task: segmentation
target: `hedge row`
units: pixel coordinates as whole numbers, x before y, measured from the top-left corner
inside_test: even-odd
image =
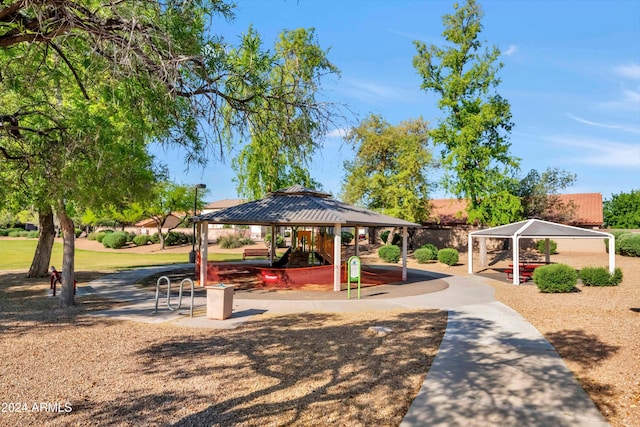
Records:
[[[623,256],[640,257],[640,233],[623,230],[613,230],[609,232],[615,237],[615,253]],[[605,245],[608,252],[609,246],[609,241],[605,239]]]

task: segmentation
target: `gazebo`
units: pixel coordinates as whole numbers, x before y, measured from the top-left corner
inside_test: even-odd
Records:
[[[289,188],[269,193],[265,198],[194,217],[193,220],[198,224],[200,245],[200,261],[202,266],[207,266],[208,248],[208,223],[271,226],[271,247],[275,247],[275,228],[279,226],[333,227],[333,291],[341,291],[341,231],[343,227],[354,227],[357,239],[359,227],[402,227],[402,280],[407,280],[407,240],[409,227],[420,227],[417,224],[344,203],[332,198],[330,194],[309,189],[297,184]],[[200,268],[200,283],[207,284],[207,268]],[[356,243],[356,256],[359,249]]]
[[[615,268],[615,239],[613,235],[608,233],[571,226],[535,219],[528,220],[472,232],[468,236],[468,273],[473,274],[473,239],[477,238],[480,242],[480,260],[486,259],[486,238],[507,238],[512,239],[513,259],[513,284],[520,284],[519,262],[520,239],[546,239],[546,262],[550,263],[549,242],[550,238],[558,239],[562,238],[579,239],[609,239],[609,271],[613,272]]]

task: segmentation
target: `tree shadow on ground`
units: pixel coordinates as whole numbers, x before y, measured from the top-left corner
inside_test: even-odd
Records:
[[[191,391],[187,399],[169,399],[151,409],[140,403],[156,400],[157,392],[120,398],[118,412],[122,417],[113,418],[113,408],[106,406],[93,412],[91,418],[98,421],[136,422],[129,414],[141,411],[155,413],[179,413],[188,402],[201,407],[198,411],[181,416],[164,418],[175,420],[172,425],[265,425],[270,424],[287,425],[319,423],[333,419],[342,422],[371,425],[398,425],[419,387],[420,383],[409,379],[425,375],[442,337],[437,331],[443,331],[447,313],[436,311],[394,313],[380,323],[365,320],[344,324],[332,324],[340,315],[309,313],[274,317],[247,323],[239,329],[188,340],[170,339],[153,343],[138,353],[146,360],[135,373],[144,383],[144,378],[159,376],[169,382],[187,383],[195,378],[205,378],[210,387]],[[375,392],[382,398],[394,402],[393,413],[366,404],[358,397]],[[382,324],[393,331],[387,335],[372,333],[369,329],[373,324]]]
[[[48,296],[50,285],[49,278],[26,278],[26,272],[6,273],[0,274],[0,334],[17,334],[28,333],[34,326],[45,325],[59,325],[90,326],[99,323],[99,319],[81,317],[86,313],[115,307],[123,303],[107,300],[91,294],[83,296],[76,295],[76,305],[65,309],[60,308],[59,297]],[[79,287],[105,274],[101,272],[77,272],[76,277]]]
[[[515,333],[508,324],[510,320],[499,317],[495,320],[470,316],[460,312],[450,311],[446,335],[426,380],[424,388],[415,400],[426,399],[427,405],[410,409],[406,420],[414,425],[542,425],[565,426],[575,425],[586,413],[599,417],[598,411],[584,391],[575,381],[574,376],[548,342],[531,326],[521,325]],[[573,343],[598,346],[604,343],[596,342],[592,337],[572,331]],[[611,385],[599,383],[597,401],[601,402],[610,396]],[[598,356],[607,358],[617,350],[604,345]],[[613,414],[614,408],[607,407]]]

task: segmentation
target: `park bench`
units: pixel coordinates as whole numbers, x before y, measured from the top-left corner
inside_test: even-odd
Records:
[[[268,257],[269,255],[269,249],[267,248],[261,249],[263,248],[245,248],[243,252],[243,260],[246,260],[247,257]]]
[[[55,267],[51,265],[50,280],[50,289],[52,290],[52,294],[55,298],[56,294],[56,290],[57,284],[59,282],[62,287],[61,276],[61,271],[57,271]],[[74,277],[74,295],[76,294],[77,282]]]

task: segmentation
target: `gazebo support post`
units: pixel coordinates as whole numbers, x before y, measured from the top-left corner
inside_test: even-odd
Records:
[[[276,225],[272,223],[271,228],[271,236],[270,249],[269,258],[270,262],[270,266],[273,266],[275,251],[276,253],[276,240],[277,242],[276,235]]]
[[[201,260],[200,261],[200,287],[206,286],[208,278],[207,277],[208,251],[208,222],[204,222],[200,223],[199,235],[200,255]]]
[[[469,274],[473,274],[473,237],[470,233],[468,236],[468,272]]]
[[[337,222],[334,226],[334,263],[333,267],[334,279],[334,291],[337,292],[341,291],[341,224]]]
[[[402,280],[405,281],[407,280],[407,260],[408,238],[408,228],[407,226],[403,226],[402,231],[403,238],[402,249],[403,262],[402,263]]]
[[[513,280],[513,284],[518,285],[520,284],[519,279],[520,281],[519,274],[519,238],[517,234],[512,237],[513,255],[513,275],[512,273]]]
[[[355,227],[355,256],[359,256],[359,227],[357,224]]]
[[[609,241],[609,271],[612,275],[613,274],[615,270],[615,238],[612,234],[608,237]]]

